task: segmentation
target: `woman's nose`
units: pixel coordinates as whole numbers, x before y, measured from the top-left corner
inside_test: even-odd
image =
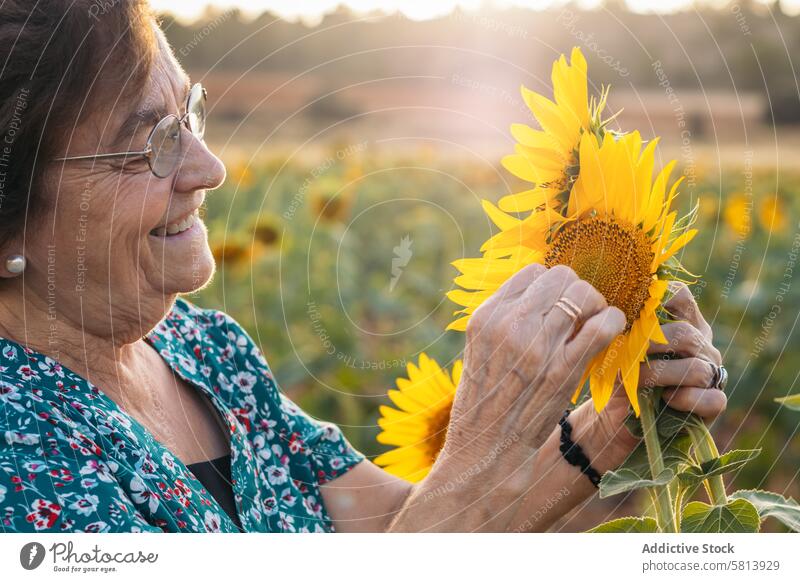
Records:
[[[192,135],[187,130],[183,142],[184,148],[183,155],[176,171],[175,191],[190,192],[202,189],[211,190],[217,188],[223,184],[226,176],[226,171],[223,162],[209,150],[205,142]]]

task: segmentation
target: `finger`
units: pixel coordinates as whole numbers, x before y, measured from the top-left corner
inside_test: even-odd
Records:
[[[696,414],[705,419],[712,419],[717,417],[726,409],[727,403],[727,397],[723,391],[714,389],[710,390],[696,387],[683,387],[681,388],[673,388],[664,390],[663,395],[664,400],[670,407],[683,412],[690,412]]]
[[[538,278],[547,271],[546,267],[538,263],[534,263],[526,266],[512,276],[500,286],[496,292],[486,301],[488,302],[493,299],[497,301],[506,301],[515,299],[520,295]]]
[[[564,353],[566,361],[574,365],[577,370],[583,371],[592,359],[612,342],[618,336],[625,330],[626,320],[624,313],[619,309],[613,306],[609,306],[587,319],[572,339],[565,344]]]
[[[520,315],[524,315],[533,310],[537,310],[544,314],[549,310],[558,298],[562,296],[571,283],[579,279],[577,275],[571,268],[564,265],[557,265],[543,272],[522,294],[518,299]]]
[[[584,322],[604,309],[608,306],[604,297],[589,283],[584,280],[578,279],[570,284],[558,300],[554,304],[547,313],[544,320],[544,326],[550,330],[557,338],[566,338],[576,329],[580,328]],[[568,311],[573,306],[577,306],[578,312],[574,318]],[[566,304],[563,309],[558,303],[560,299],[566,299]]]
[[[504,312],[503,305],[508,301],[512,301],[522,293],[540,276],[547,271],[546,267],[536,262],[525,267],[516,273],[501,285],[497,291],[476,308],[471,318],[474,332],[484,325],[475,326],[477,322],[490,322],[494,315]]]
[[[711,343],[707,337],[700,332],[695,326],[688,322],[672,322],[661,325],[661,329],[668,342],[664,344],[651,342],[647,354],[665,354],[676,355],[680,357],[699,357],[704,358],[718,365],[721,365],[721,356],[719,352]]]
[[[712,363],[704,359],[695,357],[672,360],[652,360],[640,365],[639,388],[662,386],[669,386],[673,387],[688,386],[704,389],[711,387],[715,377],[715,370]]]
[[[678,281],[670,281],[669,286],[671,294],[670,298],[664,303],[664,307],[673,315],[678,319],[687,321],[695,327],[705,336],[710,338],[712,331],[710,326],[705,320],[698,306],[694,297],[689,288],[685,283]]]
[[[499,288],[496,294],[504,299],[512,299],[523,293],[533,282],[548,270],[544,265],[537,263],[533,263],[523,268],[511,277]]]

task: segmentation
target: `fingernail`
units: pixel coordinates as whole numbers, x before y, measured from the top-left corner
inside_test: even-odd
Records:
[[[618,308],[614,306],[611,306],[610,309],[613,316],[617,321],[618,326],[622,328],[626,325],[627,320],[625,314]]]

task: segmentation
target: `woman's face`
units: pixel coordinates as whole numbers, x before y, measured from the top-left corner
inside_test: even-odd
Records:
[[[166,298],[203,287],[214,274],[214,262],[208,245],[206,227],[197,215],[208,190],[218,187],[225,178],[224,165],[185,126],[181,126],[183,153],[173,174],[164,179],[153,176],[146,161],[73,161],[57,165],[48,180],[53,206],[40,231],[26,233],[25,252],[29,265],[25,275],[27,288],[42,296],[60,314],[75,317],[88,308],[98,308],[114,317],[150,324],[154,314],[161,319]],[[100,111],[76,129],[65,149],[64,156],[143,150],[150,130],[165,114],[183,115],[190,84],[159,30],[160,51],[138,104],[128,105],[110,103],[107,111]]]

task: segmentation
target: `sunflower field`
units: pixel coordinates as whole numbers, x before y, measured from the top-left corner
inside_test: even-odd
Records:
[[[261,158],[231,157],[225,160],[229,175],[223,187],[208,196],[205,213],[218,270],[211,284],[190,298],[198,304],[225,310],[243,324],[263,350],[281,387],[310,414],[338,423],[355,446],[373,458],[390,449],[376,441],[380,406],[390,404],[386,394],[424,352],[449,370],[460,359],[464,334],[446,330],[456,307],[445,298],[457,273],[451,262],[478,254],[481,244],[498,231],[482,210],[481,199],[495,202],[525,187],[501,167],[483,159],[446,155],[427,143],[400,152],[353,140],[298,159],[276,154]],[[694,182],[676,201],[680,215],[698,203],[696,237],[681,256],[682,265],[699,279],[692,289],[713,331],[729,373],[729,410],[711,429],[722,451],[735,439],[737,448],[762,448],[762,455],[725,478],[737,488],[766,489],[797,498],[800,452],[798,413],[780,407],[773,399],[797,392],[798,368],[791,354],[800,353],[800,282],[794,281],[800,249],[800,174],[770,168],[693,168]],[[602,518],[628,514],[640,499],[632,494],[623,500],[595,500],[561,527],[565,531],[585,530],[593,511]]]

